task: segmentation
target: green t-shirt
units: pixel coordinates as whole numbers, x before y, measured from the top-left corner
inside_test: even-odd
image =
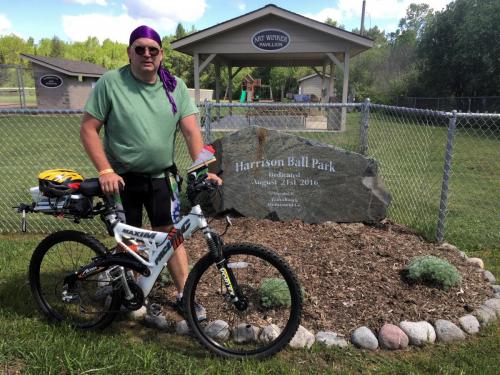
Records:
[[[84,108],[90,115],[104,122],[104,147],[108,160],[117,173],[132,172],[150,174],[160,174],[174,163],[174,145],[178,122],[183,118],[199,112],[191,99],[187,88],[184,82],[176,76],[177,84],[175,90],[171,94],[177,106],[177,114],[173,114],[172,108],[159,77],[154,84],[145,83],[133,77],[129,65],[119,69],[106,72],[97,82]]]

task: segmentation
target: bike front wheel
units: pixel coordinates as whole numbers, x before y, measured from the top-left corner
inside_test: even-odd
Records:
[[[72,326],[85,329],[93,329],[102,328],[111,323],[120,306],[120,298],[113,289],[110,276],[104,271],[78,280],[70,285],[65,284],[65,278],[79,270],[83,266],[91,263],[93,258],[105,255],[106,249],[98,240],[91,236],[82,232],[67,230],[53,233],[45,238],[36,248],[31,259],[29,269],[29,280],[33,296],[40,310],[49,320],[57,322],[66,322]]]
[[[228,294],[223,278],[223,273],[215,265],[211,254],[207,254],[196,263],[189,275],[184,291],[184,309],[187,321],[194,334],[203,345],[216,354],[232,358],[263,358],[275,354],[288,344],[295,334],[300,323],[302,307],[301,289],[297,277],[285,261],[272,251],[254,244],[236,244],[223,247],[223,252],[227,265],[226,269],[238,296],[237,301]],[[200,321],[200,311],[206,313],[206,320]]]

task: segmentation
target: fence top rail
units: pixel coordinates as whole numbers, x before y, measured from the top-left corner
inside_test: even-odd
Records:
[[[427,109],[420,109],[404,107],[395,106],[379,104],[375,104],[371,103],[369,108],[381,109],[398,110],[398,111],[411,113],[427,115],[431,115],[447,117],[452,117],[453,113],[451,112],[439,111]]]
[[[34,90],[37,88],[33,87],[0,87],[0,91],[9,91],[13,90],[17,91],[22,90]]]
[[[457,112],[456,114],[457,118],[477,118],[500,119],[500,113],[477,113],[461,112]]]
[[[398,96],[393,98],[406,99],[427,100],[438,100],[436,99],[443,100],[466,100],[473,99],[471,100],[488,99],[500,99],[500,96],[471,96],[455,97],[451,96],[445,97],[424,97],[404,96]]]
[[[83,109],[76,110],[68,109],[17,109],[13,108],[11,109],[0,109],[0,115],[7,114],[22,114],[27,115],[48,114],[82,114],[84,113]]]
[[[286,108],[284,107],[301,108],[330,108],[353,107],[361,107],[364,103],[276,103],[274,102],[266,103],[219,103],[208,101],[199,104],[202,107],[206,106],[215,107],[236,107],[243,108],[275,107]]]
[[[462,112],[454,111],[450,112],[433,110],[429,109],[421,109],[405,107],[377,104],[370,103],[370,107],[373,108],[386,109],[397,110],[403,112],[419,114],[440,116],[447,117],[453,117],[454,115],[458,118],[485,118],[500,119],[500,113],[482,113]]]

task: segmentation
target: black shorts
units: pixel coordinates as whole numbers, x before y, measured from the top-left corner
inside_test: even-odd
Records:
[[[121,194],[122,203],[125,211],[126,221],[129,225],[140,227],[142,226],[142,219],[143,207],[145,207],[152,227],[172,225],[173,223],[170,210],[170,204],[171,194],[166,178],[151,178],[150,176],[133,173],[126,173],[121,175],[125,182],[125,187]]]

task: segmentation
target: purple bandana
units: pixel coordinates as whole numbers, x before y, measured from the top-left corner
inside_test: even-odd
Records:
[[[172,107],[173,114],[176,114],[177,110],[176,104],[173,98],[170,93],[174,91],[177,83],[175,78],[161,63],[158,72],[159,75],[168,99]],[[161,48],[162,44],[160,35],[153,29],[147,26],[143,25],[138,27],[131,33],[129,41],[129,46],[131,46],[136,39],[143,38],[147,38],[156,41]]]

